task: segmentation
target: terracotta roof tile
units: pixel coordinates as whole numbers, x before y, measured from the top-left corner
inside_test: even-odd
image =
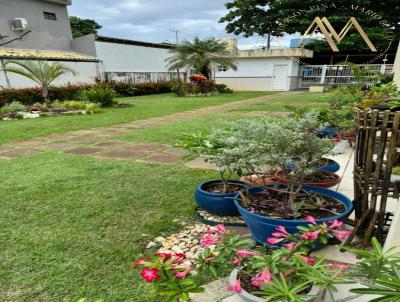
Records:
[[[96,57],[74,52],[59,51],[47,50],[21,49],[5,48],[0,48],[0,59],[23,59],[52,60],[75,61],[93,62],[100,61]]]

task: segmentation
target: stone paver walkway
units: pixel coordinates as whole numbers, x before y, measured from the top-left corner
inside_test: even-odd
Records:
[[[78,156],[95,156],[93,157],[121,160],[134,160],[147,163],[168,164],[174,164],[180,162],[186,154],[181,150],[176,149],[170,146],[162,144],[138,143],[135,144],[116,139],[116,137],[139,130],[158,127],[164,125],[173,124],[179,121],[215,114],[221,114],[236,109],[241,106],[246,105],[267,102],[279,97],[283,94],[294,94],[297,92],[286,92],[273,95],[244,100],[182,112],[175,113],[163,116],[155,117],[104,127],[74,131],[62,134],[54,134],[39,138],[23,141],[13,142],[0,146],[0,164],[10,158],[17,158],[31,156],[49,151],[58,151],[66,154]]]

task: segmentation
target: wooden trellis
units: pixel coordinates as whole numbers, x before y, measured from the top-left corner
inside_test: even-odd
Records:
[[[357,134],[355,150],[354,175],[354,191],[355,197],[354,202],[355,220],[353,221],[354,231],[345,244],[351,246],[360,246],[365,247],[369,245],[372,237],[377,237],[380,242],[383,242],[387,233],[392,214],[387,212],[387,202],[388,198],[399,199],[399,183],[391,183],[391,177],[392,169],[398,160],[399,153],[400,131],[399,127],[400,123],[400,112],[355,109],[355,116],[357,128]],[[356,236],[360,239],[353,242],[353,241]]]

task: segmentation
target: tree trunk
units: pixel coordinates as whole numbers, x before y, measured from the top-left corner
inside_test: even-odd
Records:
[[[208,79],[210,79],[210,70],[208,66],[203,66],[200,71],[202,75],[203,75]]]
[[[49,91],[48,87],[43,86],[42,89],[42,93],[44,100],[46,104],[50,104],[51,102],[49,96]]]

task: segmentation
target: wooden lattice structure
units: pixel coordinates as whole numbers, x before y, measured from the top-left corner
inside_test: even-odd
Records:
[[[355,116],[357,128],[357,134],[355,150],[354,175],[354,202],[355,220],[353,221],[354,231],[345,244],[346,245],[365,247],[369,245],[372,237],[374,236],[378,238],[380,242],[383,242],[389,227],[392,214],[387,212],[387,204],[388,198],[399,199],[399,191],[400,183],[391,183],[392,168],[399,164],[400,128],[400,112],[355,109]],[[361,239],[352,242],[356,236]]]

